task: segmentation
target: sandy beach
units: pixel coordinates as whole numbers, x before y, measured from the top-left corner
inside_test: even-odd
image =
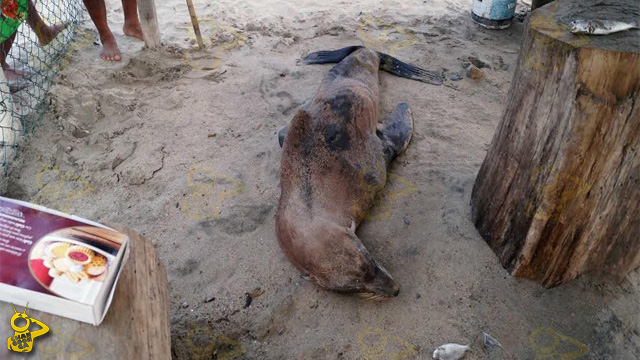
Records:
[[[525,25],[516,18],[510,28],[498,32],[480,28],[470,18],[470,1],[454,0],[415,1],[246,1],[194,1],[207,49],[198,51],[184,0],[156,1],[163,47],[156,51],[145,50],[142,42],[122,35],[123,15],[120,1],[107,0],[108,20],[124,55],[120,63],[106,63],[99,59],[100,46],[87,40],[70,55],[69,64],[50,91],[51,108],[37,132],[26,143],[12,168],[5,196],[40,203],[102,223],[125,225],[152,239],[170,280],[172,354],[174,359],[430,359],[434,349],[444,343],[471,344],[465,359],[539,359],[544,355],[554,359],[577,348],[576,342],[588,346],[588,353],[579,359],[640,359],[640,270],[633,271],[621,285],[586,275],[552,290],[530,281],[511,277],[477,232],[470,219],[470,197],[475,178],[504,109]],[[409,182],[415,190],[403,192],[379,218],[363,222],[356,232],[373,256],[392,274],[402,289],[398,298],[378,303],[323,291],[303,279],[282,253],[275,237],[274,218],[279,196],[280,149],[276,133],[289,122],[296,108],[313,95],[331,65],[298,66],[295,62],[307,53],[361,44],[374,47],[409,63],[461,78],[438,87],[381,73],[381,113],[388,114],[402,100],[412,105],[416,131],[407,151],[392,163],[389,189],[401,191]],[[486,62],[483,79],[475,80],[465,75],[470,56]],[[501,342],[503,349],[486,350],[481,342],[484,331]],[[57,196],[42,199],[43,188],[63,179],[64,184]],[[81,28],[86,37],[98,35],[87,15]],[[247,292],[255,296],[247,307]],[[519,3],[518,12],[523,14],[527,7]]]

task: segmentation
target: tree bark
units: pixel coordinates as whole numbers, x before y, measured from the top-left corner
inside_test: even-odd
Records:
[[[531,10],[534,10],[547,4],[555,0],[532,0],[531,6]]]
[[[477,177],[471,200],[473,220],[481,235],[498,256],[502,264],[512,275],[533,279],[549,287],[564,283],[584,273],[604,275],[620,280],[640,263],[640,94],[640,32],[636,30],[601,36],[573,35],[568,30],[568,23],[575,18],[610,19],[632,22],[640,16],[640,4],[635,0],[586,0],[578,2],[559,0],[533,12],[530,17],[510,91],[508,104]]]

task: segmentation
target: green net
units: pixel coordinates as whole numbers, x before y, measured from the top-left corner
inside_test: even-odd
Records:
[[[3,70],[0,74],[0,157],[3,173],[6,173],[9,164],[18,155],[18,148],[26,136],[32,134],[42,120],[43,115],[47,110],[46,95],[56,76],[68,62],[66,57],[84,11],[84,6],[81,0],[31,0],[26,12],[28,0],[0,0],[1,13],[0,18],[0,57],[4,58]],[[51,32],[45,31],[46,26],[66,26],[52,37]],[[38,15],[45,21],[38,23],[34,20]]]

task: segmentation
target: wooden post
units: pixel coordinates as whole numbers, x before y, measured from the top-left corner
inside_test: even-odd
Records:
[[[205,48],[201,35],[198,21],[194,6],[192,0],[186,0],[190,15],[191,20],[194,30],[198,45],[200,49],[204,49]]]
[[[138,0],[137,2],[140,21],[144,37],[145,43],[148,48],[153,49],[160,47],[161,44],[156,12],[154,0]]]
[[[555,0],[532,0],[531,6],[531,10],[534,10],[547,4]]]
[[[584,273],[604,275],[620,280],[640,263],[640,65],[640,31],[628,31],[602,36],[574,35],[568,31],[568,22],[582,16],[631,22],[640,11],[638,0],[559,0],[533,12],[529,19],[509,95],[510,99],[477,177],[471,199],[473,220],[481,235],[498,256],[503,265],[512,275],[533,279],[549,287],[561,284]]]

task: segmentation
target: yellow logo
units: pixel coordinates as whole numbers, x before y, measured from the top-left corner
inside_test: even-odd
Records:
[[[589,350],[587,346],[576,340],[565,335],[559,333],[554,330],[551,325],[548,327],[540,327],[536,322],[536,329],[530,334],[529,341],[536,354],[535,360],[553,360],[557,359],[568,360],[572,360],[577,359],[587,354]],[[559,353],[557,349],[560,345],[561,342],[566,342],[575,346],[575,350],[563,353]]]
[[[363,42],[365,47],[382,51],[390,55],[394,55],[398,51],[410,47],[418,42],[418,37],[410,31],[395,25],[386,22],[381,19],[381,17],[374,17],[370,15],[366,15],[364,19],[359,23],[357,31],[358,36]],[[368,25],[372,25],[376,24],[382,31],[380,35],[376,36],[369,36],[365,31],[365,27]],[[391,40],[390,34],[395,32],[401,34],[403,38],[402,40]]]
[[[353,208],[354,216],[364,219],[371,220],[386,220],[390,218],[392,208],[394,201],[410,195],[417,190],[417,186],[409,180],[394,174],[386,172],[386,169],[382,166],[366,166],[358,173],[358,180],[360,187],[366,192],[362,199],[354,201]],[[404,188],[397,190],[391,190],[389,187],[385,187],[388,181],[403,183]],[[369,199],[373,199],[373,205],[367,207],[366,205],[370,203]]]
[[[45,165],[37,172],[35,177],[39,192],[33,201],[37,204],[66,213],[69,213],[71,209],[71,202],[88,195],[96,189],[90,182],[83,178],[73,174],[65,172],[55,167],[48,169]],[[38,213],[38,217],[51,219],[56,218],[43,213]]]
[[[212,50],[200,50],[197,46],[184,52],[182,60],[185,65],[190,67],[195,70],[217,70],[222,64],[222,59],[225,52],[243,45],[247,42],[248,38],[237,30],[231,27],[215,23],[211,18],[207,17],[200,21],[201,28],[205,29],[205,24],[209,24],[212,32],[209,36],[209,48]],[[231,35],[232,40],[218,43],[215,39],[219,29]],[[196,41],[196,37],[193,29],[189,28],[189,35]],[[208,46],[205,41],[205,48]]]
[[[418,37],[410,31],[395,25],[383,21],[380,16],[376,17],[367,14],[364,19],[359,22],[357,32],[358,38],[362,41],[365,47],[377,50],[392,56],[398,51],[410,47],[418,42]],[[367,25],[376,26],[381,29],[381,33],[377,36],[371,36],[364,30]],[[355,66],[361,66],[365,68],[370,68],[370,65],[365,63],[359,57],[354,57]],[[392,40],[390,34],[397,33],[401,34],[402,40]],[[392,64],[383,64],[383,67],[390,67]],[[376,72],[379,69],[368,69]]]
[[[363,360],[380,360],[384,359],[389,360],[400,360],[408,358],[417,354],[417,349],[414,345],[403,339],[385,332],[381,329],[379,324],[375,327],[365,324],[363,320],[365,327],[358,335],[358,345],[364,353]],[[386,348],[390,342],[395,342],[403,348],[397,352],[388,352]],[[378,338],[377,345],[368,346],[373,343],[373,338]]]
[[[186,216],[195,220],[214,220],[218,218],[221,212],[222,205],[224,200],[234,197],[244,192],[246,186],[239,181],[228,176],[216,173],[210,168],[206,166],[195,165],[187,174],[187,184],[192,189],[192,193],[181,203],[182,213]],[[202,176],[206,179],[206,184],[200,184]],[[232,188],[227,188],[220,190],[225,185],[232,185]]]
[[[70,59],[74,52],[87,47],[92,46],[95,40],[95,36],[85,30],[81,29],[79,26],[75,26],[74,30],[76,33],[74,40],[71,44],[69,48],[66,52],[66,56],[61,60],[59,71],[63,71],[68,67],[70,63]]]
[[[50,359],[55,360],[61,358],[67,360],[78,360],[86,358],[95,353],[95,349],[94,346],[80,339],[62,332],[52,325],[51,329],[55,339],[57,339],[57,343],[55,347],[45,347],[41,344],[38,348],[39,352],[42,353],[41,360],[45,360]],[[66,351],[67,348],[79,348],[73,345],[66,346],[73,343],[80,345],[81,349],[71,352]]]
[[[216,354],[216,359],[221,360],[230,360],[239,357],[246,353],[246,349],[242,344],[223,336],[217,335],[207,328],[197,327],[188,333],[186,341],[187,346],[192,350],[193,359],[212,359]],[[225,349],[230,348],[230,350],[221,352],[216,351],[216,345],[218,342],[225,343],[224,347]]]
[[[35,52],[30,55],[30,66],[41,71],[62,71],[66,69],[70,63],[69,59],[72,57],[73,52],[92,45],[95,40],[95,36],[75,25],[72,27],[67,27],[64,31],[68,33],[73,32],[75,33],[74,39],[65,51],[65,56],[61,58],[60,63],[56,61],[49,59],[51,61],[43,61],[39,52]],[[41,29],[35,29],[36,33]],[[61,34],[57,35],[61,37]],[[53,41],[58,41],[54,39]]]
[[[569,29],[569,26],[560,23],[552,17],[542,13],[534,17],[530,26],[543,32],[545,36],[538,37],[525,55],[525,67],[541,71],[558,71],[562,69],[564,65],[564,54],[572,49],[584,46],[590,41],[589,36],[583,34],[577,35],[570,35],[575,38],[565,43],[557,40],[561,35]],[[557,4],[553,4],[550,9],[553,14],[557,9]]]
[[[589,185],[577,178],[566,173],[562,173],[552,169],[550,166],[540,166],[532,171],[531,182],[536,192],[535,198],[527,203],[526,208],[527,214],[539,220],[558,220],[562,214],[568,202],[573,199],[579,196],[587,193],[590,189]],[[540,178],[545,179],[544,183],[539,181]]]
[[[28,353],[33,349],[33,345],[34,339],[49,332],[49,327],[40,321],[26,315],[27,304],[22,314],[17,312],[12,304],[15,314],[12,316],[10,324],[14,331],[14,336],[8,338],[7,345],[9,351]],[[41,327],[41,329],[36,331],[29,331],[29,328],[32,322]],[[26,320],[26,324],[20,328],[15,322],[19,319]]]

